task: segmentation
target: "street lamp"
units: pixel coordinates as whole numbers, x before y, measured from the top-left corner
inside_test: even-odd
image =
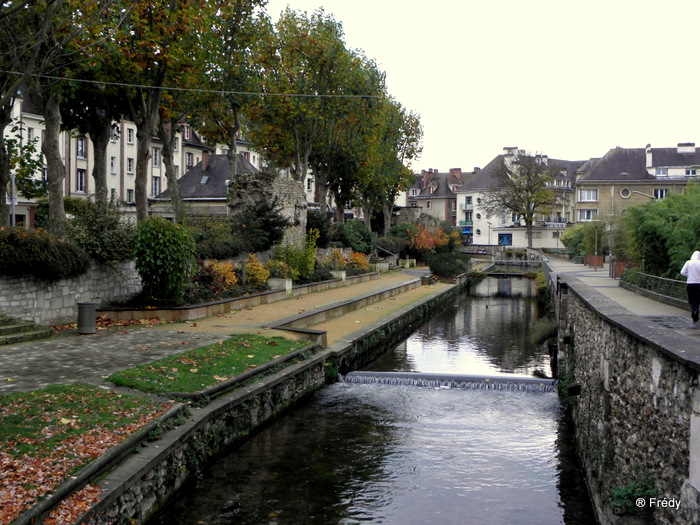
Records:
[[[490,237],[491,227],[492,223],[487,221],[488,227],[488,234],[487,243],[490,247]]]
[[[646,193],[645,193],[635,190],[631,190],[631,193],[636,193],[647,197],[653,200],[657,198],[658,197],[650,195]]]
[[[594,271],[597,271],[597,261],[598,247],[597,243],[598,237],[598,223],[602,222],[599,220],[593,220],[590,222],[594,222],[595,237],[594,250]]]

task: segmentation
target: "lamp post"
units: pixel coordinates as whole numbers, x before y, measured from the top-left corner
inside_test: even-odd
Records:
[[[593,220],[594,224],[595,235],[594,252],[594,271],[597,271],[597,264],[598,244],[597,246],[598,238],[598,224],[602,221],[598,220]]]
[[[491,227],[492,223],[487,221],[488,227],[488,234],[487,243],[490,247],[491,244],[490,241],[490,237]]]

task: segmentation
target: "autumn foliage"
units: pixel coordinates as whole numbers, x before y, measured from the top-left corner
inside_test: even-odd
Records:
[[[0,523],[9,523],[52,491],[77,471],[106,452],[171,406],[152,402],[142,397],[122,395],[85,384],[49,386],[45,390],[14,394],[0,398],[0,503]],[[74,494],[71,501],[56,509],[46,523],[72,523],[99,496],[99,489],[88,486]]]

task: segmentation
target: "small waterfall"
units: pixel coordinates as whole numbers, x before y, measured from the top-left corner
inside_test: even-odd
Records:
[[[348,383],[363,384],[376,384],[399,385],[438,388],[522,391],[541,393],[557,392],[556,380],[514,376],[488,376],[426,373],[404,372],[371,372],[353,371],[344,376],[340,376],[340,381]]]

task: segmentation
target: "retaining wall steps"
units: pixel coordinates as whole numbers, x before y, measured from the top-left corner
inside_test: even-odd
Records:
[[[49,338],[53,335],[51,329],[44,327],[38,327],[36,323],[5,316],[0,316],[0,345],[4,345],[15,344],[23,342]]]

